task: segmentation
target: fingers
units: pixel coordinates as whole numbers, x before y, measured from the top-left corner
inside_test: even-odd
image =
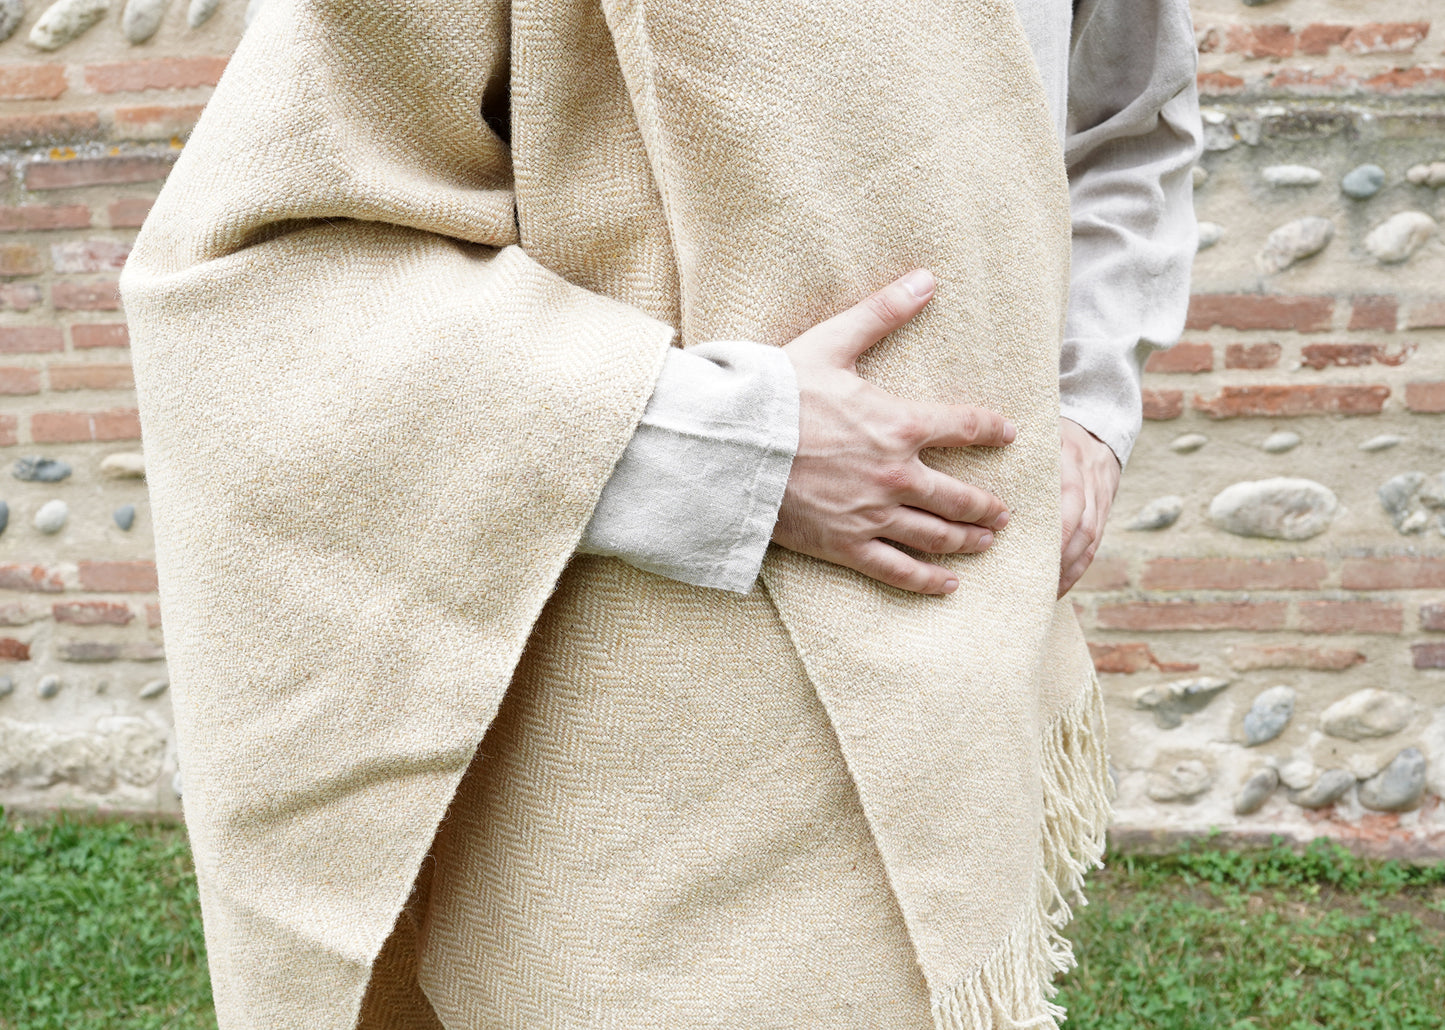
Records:
[[[899,589],[925,594],[941,595],[953,592],[959,584],[956,575],[945,568],[919,561],[876,538],[864,545],[851,567],[869,577]]]
[[[933,296],[936,281],[931,273],[924,269],[915,269],[851,307],[816,326],[798,338],[799,343],[815,343],[827,349],[830,358],[838,367],[851,368],[862,353],[889,334],[904,325],[922,310]]]
[[[988,409],[970,405],[952,405],[923,402],[906,402],[908,414],[900,430],[917,449],[929,447],[1004,446],[1012,442],[1016,435],[1016,428],[1001,414]]]
[[[898,497],[901,503],[928,513],[948,522],[964,524],[969,523],[999,531],[1007,524],[1009,513],[1003,501],[991,492],[946,475],[915,460],[911,475],[901,484]]]
[[[880,537],[927,553],[946,554],[967,552],[974,553],[984,550],[993,543],[994,533],[982,526],[953,523],[915,509],[901,507],[896,510],[892,522],[878,533]]]
[[[1102,534],[1098,508],[1093,503],[1081,476],[1070,465],[1065,465],[1060,505],[1062,526],[1060,577],[1057,597],[1062,598],[1082,576],[1092,562]]]

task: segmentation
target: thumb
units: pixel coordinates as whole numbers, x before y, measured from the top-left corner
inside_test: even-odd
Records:
[[[838,314],[814,327],[798,337],[794,344],[804,344],[810,349],[815,347],[824,352],[830,363],[849,369],[863,353],[890,333],[904,325],[920,312],[932,298],[936,285],[935,277],[927,269],[915,269]]]

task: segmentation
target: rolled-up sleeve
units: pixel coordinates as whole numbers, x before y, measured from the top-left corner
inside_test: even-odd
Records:
[[[1150,351],[1174,345],[1182,332],[1189,298],[1189,276],[1198,238],[1192,198],[1192,168],[1203,147],[1196,81],[1197,53],[1187,0],[1079,0],[1072,33],[1065,154],[1070,186],[1073,228],[1071,293],[1060,363],[1061,414],[1082,425],[1110,446],[1123,466],[1142,427],[1142,367]]]

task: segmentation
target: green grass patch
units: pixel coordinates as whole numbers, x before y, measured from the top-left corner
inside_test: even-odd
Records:
[[[1061,982],[1060,1002],[1069,1008],[1068,1030],[1436,1030],[1445,1025],[1445,864],[1416,865],[1359,859],[1340,846],[1320,840],[1299,852],[1278,841],[1266,848],[1238,849],[1198,840],[1164,855],[1109,852],[1106,868],[1090,876],[1089,904],[1078,911],[1069,931],[1081,965]],[[176,825],[87,820],[61,815],[0,820],[0,1030],[215,1030],[195,884],[184,829]]]

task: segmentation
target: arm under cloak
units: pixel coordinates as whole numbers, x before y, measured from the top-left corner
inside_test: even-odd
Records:
[[[639,310],[569,284],[518,248],[508,151],[481,113],[506,84],[509,29],[505,2],[360,3],[350,0],[270,3],[247,33],[141,234],[121,282],[133,349],[187,820],[201,886],[216,1003],[222,1027],[344,1027],[452,792],[497,706],[531,625],[572,552],[652,390],[674,330]]]

